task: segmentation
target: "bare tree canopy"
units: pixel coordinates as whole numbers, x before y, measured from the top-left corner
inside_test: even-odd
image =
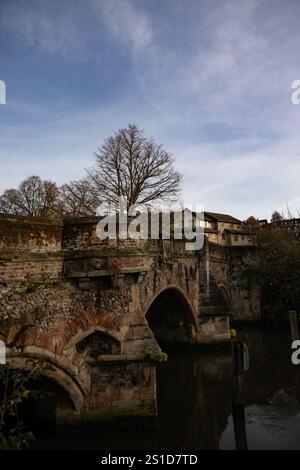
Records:
[[[44,181],[38,176],[31,176],[22,182],[17,189],[7,189],[0,197],[0,212],[4,213],[28,216],[49,217],[53,216],[57,212],[58,204],[59,189],[55,183],[45,180]]]
[[[112,136],[107,138],[96,154],[96,163],[94,167],[88,170],[88,174],[91,179],[100,199],[116,207],[119,202],[119,197],[123,196],[127,197],[128,207],[134,204],[145,205],[150,205],[154,203],[167,202],[178,197],[182,176],[174,168],[174,159],[172,155],[163,149],[162,145],[155,144],[153,140],[145,137],[143,131],[138,129],[136,125],[129,125],[128,128],[121,129]]]
[[[71,215],[75,217],[90,215],[95,215],[97,208],[101,202],[94,187],[90,178],[86,178],[78,181],[72,181],[61,186],[60,191],[60,198],[61,202],[62,212],[67,215]]]

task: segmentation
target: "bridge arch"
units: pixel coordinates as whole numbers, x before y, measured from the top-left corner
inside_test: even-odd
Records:
[[[76,380],[72,373],[67,367],[63,366],[57,361],[53,360],[45,351],[45,355],[40,351],[36,354],[27,355],[29,354],[20,355],[7,353],[7,363],[10,368],[17,369],[27,372],[32,371],[37,365],[40,369],[40,377],[45,379],[55,384],[63,390],[70,400],[71,407],[75,411],[79,413],[83,406],[86,392],[78,380]]]
[[[154,297],[148,305],[146,309],[145,317],[159,345],[178,344],[191,344],[196,341],[197,334],[199,329],[198,318],[191,303],[183,290],[179,286],[171,285],[156,293]]]

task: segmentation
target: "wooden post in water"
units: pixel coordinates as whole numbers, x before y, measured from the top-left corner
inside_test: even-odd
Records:
[[[236,447],[237,450],[248,450],[245,416],[245,405],[243,389],[243,376],[247,371],[249,367],[249,362],[248,349],[245,343],[238,341],[233,341],[231,345],[232,347],[233,381],[232,410],[232,414]]]
[[[298,325],[297,312],[295,311],[289,311],[289,318],[291,330],[292,341],[300,339],[299,338],[299,332]]]

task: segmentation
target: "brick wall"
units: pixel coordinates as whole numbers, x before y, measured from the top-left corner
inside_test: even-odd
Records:
[[[60,221],[47,221],[37,218],[30,218],[18,216],[14,216],[0,215],[0,255],[4,253],[41,253],[56,252],[61,250],[62,224]]]

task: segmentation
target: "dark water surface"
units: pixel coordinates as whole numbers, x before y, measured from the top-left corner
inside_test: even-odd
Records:
[[[32,447],[36,449],[167,449],[234,449],[246,446],[250,449],[300,449],[300,367],[291,364],[291,341],[289,329],[272,329],[252,328],[239,331],[238,337],[248,345],[250,360],[249,370],[243,377],[241,386],[238,391],[233,385],[231,363],[231,355],[225,351],[215,351],[197,352],[183,351],[170,353],[168,362],[157,367],[158,405],[158,427],[152,430],[120,431],[110,431],[89,433],[83,432],[73,435],[60,435],[50,434],[39,436]]]

